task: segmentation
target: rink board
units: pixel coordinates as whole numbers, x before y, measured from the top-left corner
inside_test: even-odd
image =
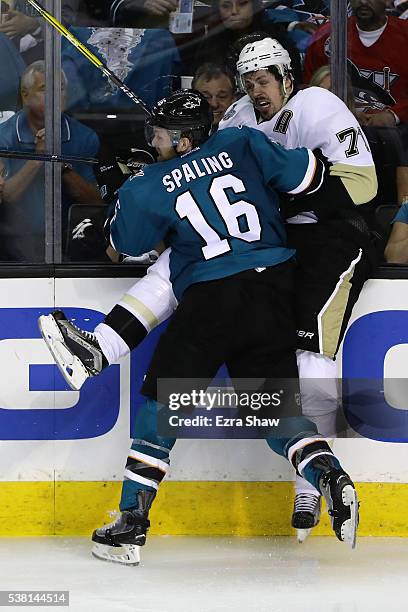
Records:
[[[291,482],[220,482],[163,482],[150,516],[152,535],[220,535],[243,536],[282,536],[293,535],[294,531],[290,526],[293,497],[293,487]],[[111,521],[120,497],[120,482],[68,482],[5,482],[1,484],[2,500],[0,515],[0,536],[81,535],[89,535],[96,528]],[[408,527],[404,513],[400,508],[406,508],[408,503],[408,486],[398,483],[357,483],[360,505],[360,521],[359,536],[408,537]],[[320,525],[312,531],[316,535],[332,535],[327,514],[324,509]]]
[[[130,425],[140,383],[154,345],[154,338],[130,357],[84,387],[80,394],[64,388],[36,327],[37,316],[56,307],[62,307],[83,326],[93,327],[135,280],[122,278],[12,278],[0,280],[0,364],[2,375],[0,382],[0,452],[2,503],[0,511],[0,535],[86,534],[107,518],[106,512],[117,507],[123,466],[130,441]],[[181,440],[173,450],[171,476],[163,485],[152,513],[153,533],[174,534],[286,535],[290,532],[289,523],[293,494],[292,473],[287,463],[272,453],[263,441],[249,440]],[[408,279],[373,279],[367,283],[355,309],[346,339],[342,363],[357,376],[368,376],[380,368],[384,376],[405,378],[408,347]],[[345,467],[357,482],[362,505],[361,535],[406,535],[408,529],[400,520],[401,508],[406,506],[408,474],[407,447],[404,442],[387,443],[361,438],[335,441],[335,448]],[[408,407],[408,395],[399,389],[400,396],[392,399],[394,412],[405,421]],[[330,533],[326,517],[319,528],[321,534]]]

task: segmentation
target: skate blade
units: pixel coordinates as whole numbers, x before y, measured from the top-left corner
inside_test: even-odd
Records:
[[[44,315],[39,317],[38,324],[41,334],[61,373],[70,388],[78,392],[85,381],[89,378],[89,374],[79,359],[71,353],[64,343],[64,339],[60,330],[52,315]]]
[[[307,538],[310,534],[312,530],[311,528],[307,529],[297,529],[297,539],[298,543],[303,543]]]
[[[342,498],[344,505],[350,507],[350,511],[351,515],[349,519],[344,522],[341,528],[341,537],[344,542],[350,545],[353,550],[356,545],[356,541],[359,515],[359,511],[357,493],[355,489],[350,485],[346,485],[342,492]]]
[[[140,546],[128,544],[123,544],[119,547],[115,547],[98,543],[94,543],[91,551],[93,556],[101,560],[123,564],[123,565],[136,566],[140,564]]]

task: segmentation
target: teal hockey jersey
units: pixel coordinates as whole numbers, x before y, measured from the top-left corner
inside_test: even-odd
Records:
[[[304,194],[315,181],[317,161],[312,152],[306,149],[285,150],[282,146],[270,142],[261,131],[244,127],[226,129],[213,135],[200,147],[183,156],[148,166],[139,175],[133,176],[121,187],[111,227],[111,243],[117,251],[128,255],[137,256],[152,249],[163,239],[172,247],[170,261],[171,281],[178,300],[189,285],[233,275],[244,270],[260,267],[274,266],[291,258],[295,251],[286,247],[286,238],[283,221],[280,215],[277,191],[293,194]]]

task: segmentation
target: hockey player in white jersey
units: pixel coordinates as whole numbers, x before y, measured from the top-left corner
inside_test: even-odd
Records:
[[[333,180],[333,198],[328,202],[320,202],[312,197],[307,212],[297,207],[299,214],[290,219],[289,237],[300,251],[298,281],[299,302],[298,307],[299,346],[298,361],[301,376],[305,379],[302,385],[302,401],[304,413],[317,423],[320,432],[329,437],[334,437],[337,406],[336,365],[332,359],[336,352],[352,308],[368,272],[368,266],[361,247],[354,244],[365,241],[359,229],[351,224],[354,205],[371,200],[376,191],[375,170],[369,149],[355,119],[340,100],[325,90],[314,88],[294,95],[289,56],[277,42],[269,39],[252,44],[252,53],[245,47],[241,55],[245,58],[245,65],[239,64],[240,76],[247,75],[246,83],[251,87],[251,77],[256,76],[250,97],[246,96],[231,106],[219,128],[241,124],[262,129],[268,136],[289,148],[304,146],[314,149],[320,148],[331,164],[330,173]],[[169,280],[168,249],[149,270],[147,275],[133,286],[96,329],[94,336],[78,331],[61,317],[42,317],[40,324],[43,334],[67,381],[74,388],[78,390],[86,379],[117,360],[139,344],[147,333],[171,314],[177,305]],[[318,522],[320,511],[320,494],[298,476],[296,484],[296,497],[292,525],[300,529],[300,539]],[[77,346],[76,351],[68,350],[61,331],[61,325]],[[328,241],[332,241],[332,262],[321,249],[323,240],[325,250]],[[338,234],[339,219],[346,209],[347,227],[341,222],[342,234]],[[322,231],[323,223],[315,224],[316,219],[326,216],[327,220]],[[345,248],[339,253],[339,239],[343,241],[346,233]],[[304,252],[313,253],[312,260],[302,257]],[[318,379],[308,386],[306,378]],[[304,299],[304,295],[316,297],[314,301]],[[319,258],[325,265],[315,266]],[[322,283],[322,274],[330,278]],[[268,82],[272,89],[268,94]]]
[[[326,160],[332,183],[330,202],[319,199],[297,202],[295,216],[293,204],[284,208],[289,244],[297,250],[298,268],[296,282],[297,291],[298,365],[301,384],[303,414],[314,420],[322,434],[328,437],[335,437],[338,404],[336,355],[352,310],[375,257],[367,228],[357,209],[358,205],[368,202],[376,195],[377,185],[375,167],[367,141],[356,119],[340,99],[325,89],[313,87],[294,93],[289,54],[278,42],[269,38],[247,43],[241,52],[237,64],[238,79],[242,90],[247,94],[234,103],[226,112],[218,129],[242,125],[259,129],[272,140],[290,149],[305,146],[315,151],[319,150]],[[291,524],[298,529],[298,536],[301,541],[319,520],[320,496],[305,480],[297,475],[295,505]]]

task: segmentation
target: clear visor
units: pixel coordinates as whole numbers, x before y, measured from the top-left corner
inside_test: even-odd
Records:
[[[145,138],[148,145],[153,148],[160,147],[173,147],[177,146],[181,138],[182,130],[172,130],[157,126],[151,125],[148,123],[146,123],[145,128]]]
[[[244,94],[246,93],[245,80],[244,81],[245,74],[237,74],[236,77],[238,88],[239,91]]]

